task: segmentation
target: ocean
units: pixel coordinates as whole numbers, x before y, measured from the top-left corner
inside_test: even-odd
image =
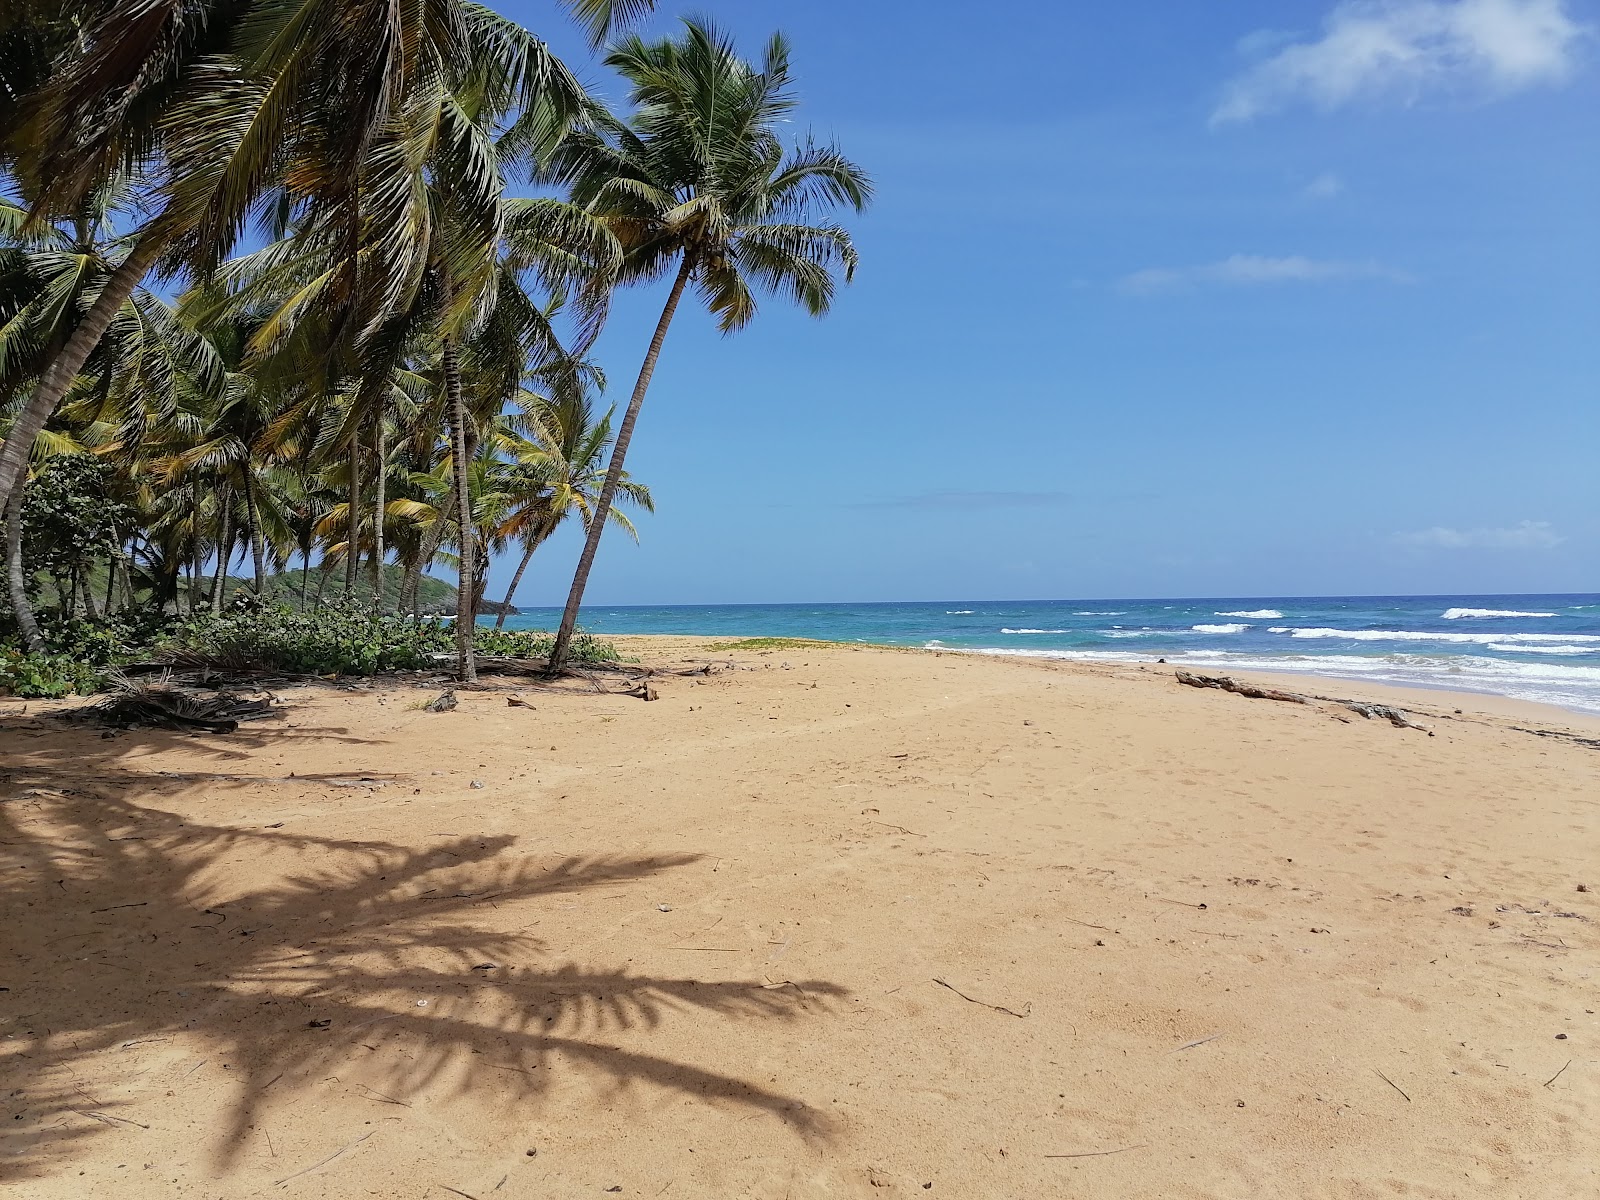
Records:
[[[1548,595],[1076,600],[1066,601],[951,601],[916,603],[638,606],[585,608],[581,624],[596,634],[683,634],[717,638],[790,637],[914,646],[988,654],[1077,660],[1166,661],[1187,667],[1287,672],[1502,695],[1600,715],[1600,594]],[[552,628],[559,618],[558,609],[529,609],[507,621],[510,628]]]

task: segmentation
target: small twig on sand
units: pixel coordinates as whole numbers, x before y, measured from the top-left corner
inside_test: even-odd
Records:
[[[458,1196],[464,1197],[468,1200],[477,1200],[479,1199],[466,1192],[448,1185],[441,1184],[437,1184],[437,1186],[448,1192],[452,1193]]]
[[[369,1093],[385,1102],[405,1107],[411,1107],[408,1103],[395,1098],[363,1084],[357,1084],[356,1086]]]
[[[95,914],[120,909],[144,906],[149,902],[133,902],[135,903],[122,904],[91,910],[91,914]]]
[[[921,836],[925,837],[926,835],[912,831],[901,826],[874,820],[868,823],[876,824],[911,836]]]
[[[1042,1157],[1048,1159],[1067,1159],[1089,1157],[1108,1156],[1143,1148],[1143,1144],[1139,1145],[1110,1150],[1101,1151],[1081,1152],[1062,1154],[1047,1154]]]
[[[1197,909],[1198,910],[1205,910],[1208,906],[1205,902],[1196,903],[1180,901],[1158,896],[1152,897],[1166,903],[1180,905]]]
[[[1090,928],[1105,931],[1109,931],[1109,927],[1104,926],[1081,921],[1070,917],[1061,918],[1071,923]]]
[[[1412,1102],[1411,1097],[1380,1070],[1374,1068],[1376,1074],[1382,1079],[1392,1088],[1400,1094],[1409,1102]]]
[[[1019,1012],[1006,1007],[990,1004],[970,997],[942,979],[934,978],[933,982],[950,990],[965,1000],[1000,1013],[1020,1018],[1026,1018],[1031,1010],[1031,1002],[1024,1007],[1029,1011]]]
[[[278,1186],[282,1186],[295,1179],[317,1170],[349,1152],[373,1136],[378,1131],[374,1130],[362,1135],[347,1145],[314,1164],[281,1179],[276,1182]]]
[[[1223,1030],[1210,1035],[1187,1042],[1175,1048],[1171,1053],[1174,1053],[1196,1047],[1217,1039],[1224,1035]]]
[[[76,1109],[79,1114],[108,1124],[118,1123],[133,1126],[148,1131],[151,1126],[110,1114],[95,1111]]]
[[[1571,1064],[1573,1060],[1569,1059],[1563,1067],[1559,1070],[1548,1080],[1544,1082],[1543,1087],[1548,1088],[1560,1077]]]

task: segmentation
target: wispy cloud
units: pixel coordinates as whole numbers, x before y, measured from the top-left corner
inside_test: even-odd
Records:
[[[1465,530],[1439,526],[1419,531],[1394,534],[1394,540],[1403,545],[1432,548],[1516,550],[1521,549],[1550,549],[1566,541],[1565,537],[1556,532],[1549,522],[1525,520],[1516,525],[1505,528],[1480,528]]]
[[[1269,53],[1228,85],[1210,120],[1213,126],[1252,119],[1301,101],[1328,111],[1351,103],[1388,101],[1411,103],[1427,92],[1450,91],[1495,95],[1565,80],[1574,69],[1578,44],[1589,31],[1568,15],[1567,0],[1340,0],[1325,19],[1321,38],[1281,45],[1274,36],[1254,35],[1240,46],[1246,52]]]
[[[1342,179],[1332,172],[1323,172],[1303,188],[1304,196],[1314,199],[1331,199],[1345,192],[1345,185]]]
[[[1076,497],[1064,492],[939,490],[905,496],[863,501],[850,506],[861,508],[888,508],[934,510],[984,510],[1002,508],[1034,508],[1057,507],[1072,502]]]
[[[1400,283],[1413,282],[1412,277],[1404,272],[1374,261],[1319,260],[1300,256],[1277,257],[1239,254],[1215,263],[1179,268],[1148,268],[1123,277],[1118,283],[1118,290],[1131,295],[1148,295],[1190,290],[1203,285],[1248,286],[1366,280]]]

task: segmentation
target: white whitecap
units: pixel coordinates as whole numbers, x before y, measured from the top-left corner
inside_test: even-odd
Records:
[[[1600,635],[1537,633],[1466,633],[1419,631],[1345,630],[1322,627],[1275,628],[1270,631],[1285,633],[1300,639],[1342,639],[1356,641],[1401,641],[1488,645],[1494,643],[1600,643]]]
[[[1242,623],[1230,623],[1228,624],[1200,624],[1194,625],[1190,628],[1196,632],[1218,634],[1229,634],[1240,633],[1252,627],[1248,624]]]
[[[999,633],[1009,635],[1065,634],[1073,631],[1061,629],[1002,628]]]
[[[1126,615],[1126,611],[1078,611],[1073,615],[1084,616],[1111,616]]]
[[[972,615],[975,610],[946,610],[946,615]]]
[[[1507,644],[1498,642],[1491,642],[1486,644],[1489,649],[1503,652],[1544,654],[1569,656],[1576,655],[1589,655],[1600,653],[1600,646]]]
[[[1282,619],[1285,615],[1279,611],[1271,609],[1263,609],[1251,611],[1239,611],[1217,612],[1214,616],[1260,619]]]
[[[1509,610],[1499,610],[1455,607],[1447,610],[1441,614],[1442,619],[1452,620],[1465,619],[1510,618],[1549,618],[1557,616],[1555,612],[1536,612]]]

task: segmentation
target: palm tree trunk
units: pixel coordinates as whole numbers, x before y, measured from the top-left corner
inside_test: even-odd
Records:
[[[358,571],[361,512],[360,473],[360,444],[358,436],[353,436],[350,443],[350,473],[348,493],[348,522],[344,568],[344,592],[347,600],[353,596]]]
[[[113,613],[117,580],[117,565],[124,553],[119,539],[113,548],[112,555],[107,562],[107,581],[104,608],[104,614],[108,617]]]
[[[474,526],[472,522],[467,447],[468,429],[458,359],[453,335],[447,335],[443,341],[442,359],[448,406],[449,431],[459,534],[459,560],[456,632],[458,676],[463,683],[476,683],[477,676],[473,643],[475,620]]]
[[[99,621],[100,614],[94,600],[90,571],[85,567],[81,574],[81,588],[85,614],[90,621]]]
[[[494,629],[498,630],[503,627],[512,598],[534,553],[535,546],[530,543],[525,549],[524,553],[509,585],[499,613],[498,612]]]
[[[227,574],[227,569],[232,557],[232,544],[231,509],[228,503],[231,499],[224,490],[222,494],[223,502],[221,518],[221,527],[217,555],[217,561],[210,599],[211,611],[213,615],[221,615],[223,590]]]
[[[302,555],[302,580],[300,588],[299,605],[299,611],[303,613],[307,606],[307,601],[310,579],[310,545],[308,541],[300,547]]]
[[[25,648],[31,653],[44,653],[45,645],[26,592],[26,576],[22,552],[22,509],[24,501],[24,487],[16,487],[5,507],[5,531],[8,586],[12,608]]]
[[[627,410],[617,433],[602,490],[594,509],[566,604],[549,659],[549,670],[552,675],[559,670],[566,657],[597,550],[624,467],[626,453],[667,332],[695,265],[692,255],[686,252],[664,307],[640,370]]]
[[[385,466],[387,449],[386,444],[386,428],[381,408],[376,417],[374,500],[374,532],[371,570],[374,606],[382,611],[384,607],[383,565],[385,556],[384,531],[386,496]]]
[[[503,627],[512,599],[535,552],[552,531],[553,526],[551,521],[547,519],[541,522],[528,542],[523,556],[508,588],[495,624],[495,629],[499,630]]]
[[[264,542],[254,488],[247,468],[243,482],[254,575],[254,588],[257,599],[264,597],[265,581]]]
[[[100,341],[116,312],[120,309],[158,257],[165,239],[147,232],[140,237],[125,260],[111,273],[97,298],[75,328],[62,351],[50,363],[23,409],[17,414],[0,453],[0,497],[10,497],[24,474],[35,438],[49,420],[74,379]]]

